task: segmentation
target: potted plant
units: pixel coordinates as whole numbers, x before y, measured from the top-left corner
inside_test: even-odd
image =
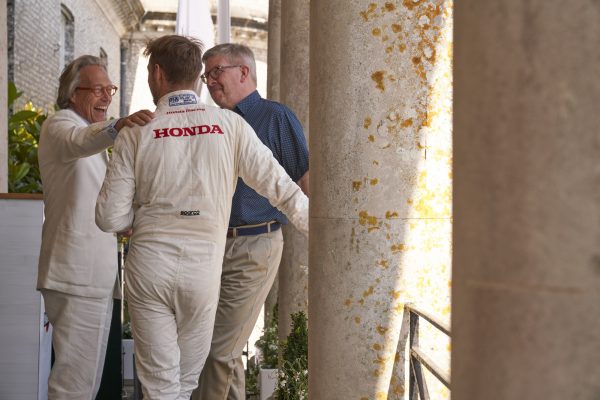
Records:
[[[272,313],[271,317],[264,329],[263,333],[255,345],[259,351],[258,357],[258,368],[255,368],[253,372],[258,374],[258,388],[260,395],[260,400],[264,400],[271,399],[275,389],[277,381],[277,372],[279,345],[278,340],[278,331],[277,306],[276,304]]]
[[[281,366],[279,370],[276,394],[276,400],[304,400],[308,399],[308,341],[307,318],[305,312],[301,311],[291,315],[292,323],[292,329],[285,342],[281,344],[282,350],[282,355]]]

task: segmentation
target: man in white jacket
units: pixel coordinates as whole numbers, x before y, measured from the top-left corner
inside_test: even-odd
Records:
[[[144,53],[149,57],[149,85],[157,107],[154,120],[144,127],[135,127],[116,141],[112,159],[96,205],[96,222],[102,230],[114,232],[134,228],[126,264],[126,293],[134,338],[137,370],[145,399],[188,400],[197,383],[210,346],[219,290],[220,275],[232,198],[239,177],[283,211],[300,231],[308,233],[308,199],[290,178],[246,122],[235,113],[202,104],[192,90],[201,70],[201,51],[198,42],[172,34],[150,42]]]
[[[148,111],[141,111],[119,120],[107,121],[107,109],[117,89],[109,79],[104,62],[98,57],[86,55],[78,58],[67,66],[60,77],[57,103],[61,109],[45,121],[41,130],[38,155],[44,194],[44,219],[38,274],[37,288],[42,292],[49,321],[53,326],[53,342],[55,357],[48,384],[48,399],[95,399],[100,385],[113,306],[113,296],[120,298],[117,276],[117,244],[115,236],[100,231],[94,223],[94,205],[104,177],[107,165],[106,148],[111,146],[120,129],[125,125],[142,124],[150,120],[153,114]]]

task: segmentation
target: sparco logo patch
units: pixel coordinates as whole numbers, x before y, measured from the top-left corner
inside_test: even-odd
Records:
[[[196,98],[195,95],[188,93],[183,93],[185,94],[181,94],[170,96],[168,99],[169,106],[177,106],[193,104],[197,104]]]
[[[200,211],[198,210],[189,210],[185,211],[180,211],[180,215],[183,216],[196,216],[200,215]]]
[[[153,130],[155,139],[171,137],[190,136],[202,135],[207,134],[218,134],[223,135],[224,133],[219,125],[198,125],[200,126],[185,127],[163,128]]]

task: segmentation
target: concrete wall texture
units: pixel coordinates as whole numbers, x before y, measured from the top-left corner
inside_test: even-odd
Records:
[[[367,400],[406,399],[408,390],[406,343],[408,328],[403,306],[408,302],[415,302],[448,322],[450,318],[451,231],[452,223],[452,1],[347,2],[343,0],[311,1],[310,72],[310,111],[311,187],[309,278],[309,397],[316,399],[346,399]],[[419,342],[438,363],[448,366],[450,348],[447,341],[440,341],[431,335]],[[441,388],[431,388],[432,398],[441,399],[448,394]]]

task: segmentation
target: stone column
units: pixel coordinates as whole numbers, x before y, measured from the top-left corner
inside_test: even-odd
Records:
[[[449,284],[451,265],[451,111],[452,1],[349,2],[345,0],[313,0],[311,4],[310,117],[311,174],[309,310],[309,398],[370,400],[406,399],[408,390],[405,349],[408,327],[403,305],[407,302],[415,302],[443,320],[449,321]],[[419,342],[439,363],[448,367],[448,340],[436,340],[432,334]],[[445,398],[447,392],[432,382],[429,392],[433,399]]]
[[[7,75],[8,68],[7,61],[8,48],[7,35],[7,11],[6,2],[0,3],[0,54],[3,54],[0,58],[0,146],[0,193],[5,193],[8,189],[8,170],[7,166],[8,160],[8,141],[6,128],[8,123],[7,84],[8,86]]]
[[[574,0],[567,9],[564,2],[545,0],[489,2],[469,0],[456,3],[455,90],[455,211],[453,291],[452,397],[460,400],[533,399],[596,399],[600,394],[600,278],[600,115],[597,108],[600,97],[600,24],[600,4],[585,0]]]
[[[268,27],[268,44],[267,67],[267,98],[274,101],[279,101],[280,97],[280,56],[281,48],[280,44],[281,40],[281,0],[269,0]],[[278,300],[279,275],[277,276],[269,293],[265,302],[264,311],[265,327],[269,323],[273,309]]]
[[[268,52],[267,85],[267,97],[272,100],[279,101],[280,97],[280,65],[281,43],[281,0],[269,0],[268,27]]]
[[[281,0],[281,16],[280,97],[281,101],[293,110],[301,123],[308,141],[309,129],[309,111],[308,107],[309,99],[308,83],[309,75],[309,24],[310,0]],[[285,244],[279,271],[279,334],[281,338],[286,338],[291,329],[291,314],[301,310],[307,311],[308,285],[308,240],[289,223],[283,230]]]

